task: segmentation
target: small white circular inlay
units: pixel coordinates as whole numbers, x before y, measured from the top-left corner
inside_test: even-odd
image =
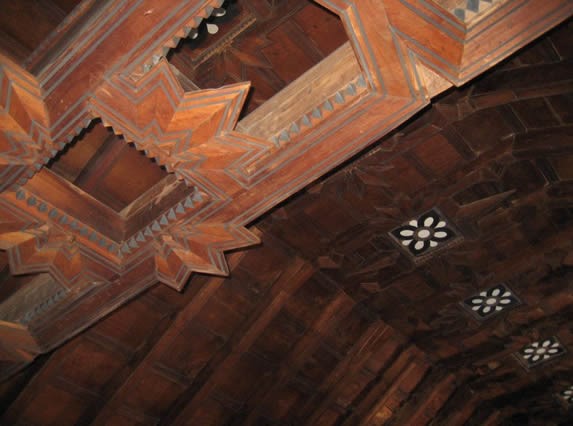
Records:
[[[428,238],[430,235],[430,231],[426,229],[423,229],[418,232],[418,237],[421,238]]]
[[[490,298],[486,300],[486,304],[491,305],[495,304],[497,300],[496,298]]]

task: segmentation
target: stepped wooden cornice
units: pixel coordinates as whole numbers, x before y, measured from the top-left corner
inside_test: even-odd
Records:
[[[258,238],[245,226],[282,201],[423,109],[433,96],[454,85],[464,84],[572,14],[573,2],[566,0],[510,0],[467,4],[465,0],[318,0],[322,6],[341,16],[349,41],[243,120],[237,121],[250,84],[244,83],[219,88],[186,92],[164,56],[221,3],[217,0],[165,1],[110,0],[93,5],[76,24],[66,21],[67,35],[53,40],[41,59],[35,60],[32,74],[2,56],[0,68],[0,144],[1,174],[0,247],[8,252],[12,274],[49,273],[44,292],[28,292],[23,300],[31,313],[43,306],[42,314],[17,316],[3,322],[2,343],[18,359],[26,360],[61,343],[158,281],[181,290],[191,273],[228,274],[223,252],[256,244]],[[122,212],[117,213],[42,166],[95,119],[99,119],[172,174]]]

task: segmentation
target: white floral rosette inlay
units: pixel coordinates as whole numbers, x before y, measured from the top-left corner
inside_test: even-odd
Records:
[[[434,248],[455,236],[454,232],[448,227],[447,223],[436,211],[432,210],[422,215],[417,219],[411,219],[408,223],[397,228],[390,233],[415,256],[420,255],[429,250]]]
[[[542,340],[527,345],[519,351],[519,354],[528,365],[530,366],[545,362],[562,354],[565,353],[565,349],[555,337],[553,337]]]
[[[563,390],[560,394],[560,397],[568,404],[569,404],[573,403],[573,385],[570,385],[567,389]]]
[[[485,317],[501,311],[519,303],[517,299],[509,289],[505,285],[499,285],[480,292],[463,302],[473,311],[481,317]]]

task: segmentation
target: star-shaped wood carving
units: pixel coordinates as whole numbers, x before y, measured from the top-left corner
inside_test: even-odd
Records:
[[[122,276],[122,271],[147,257],[155,263],[156,279],[170,286],[181,290],[192,272],[227,274],[228,270],[223,252],[256,244],[259,239],[244,227],[226,223],[213,223],[206,217],[209,209],[227,201],[229,190],[221,185],[233,179],[220,179],[236,159],[263,150],[272,144],[235,143],[232,147],[223,136],[234,128],[249,87],[249,82],[221,88],[188,92],[184,91],[166,61],[162,60],[143,78],[135,82],[120,75],[111,76],[96,90],[90,102],[94,117],[101,117],[104,123],[159,163],[189,186],[189,190],[145,223],[136,217],[129,226],[131,233],[123,231],[124,223],[131,218],[119,218],[107,239],[104,231],[86,223],[79,208],[79,215],[70,214],[66,199],[50,201],[42,199],[43,186],[49,177],[46,171],[14,193],[2,194],[6,207],[1,214],[4,233],[0,235],[4,247],[9,250],[13,272],[49,272],[70,284],[78,280],[80,270],[94,272],[102,267],[96,256],[105,256],[106,273],[97,273],[105,277]],[[62,184],[52,175],[53,187]],[[21,217],[30,217],[26,224],[21,223]],[[204,217],[196,217],[200,210]]]
[[[519,12],[533,17],[526,21],[505,19],[519,5],[492,10],[473,19],[470,25],[409,0],[372,1],[316,0],[343,19],[350,41],[236,125],[250,85],[244,82],[220,88],[185,92],[165,57],[167,52],[222,4],[222,0],[165,0],[154,2],[108,0],[82,21],[34,75],[0,55],[0,249],[7,250],[12,273],[43,273],[51,279],[37,285],[45,290],[19,294],[30,309],[8,325],[0,323],[0,344],[14,346],[14,357],[31,358],[34,354],[49,350],[159,281],[181,290],[192,272],[225,275],[228,271],[223,252],[255,244],[259,239],[245,227],[283,200],[361,150],[427,105],[430,97],[454,83],[461,84],[516,50],[544,30],[570,15],[573,7],[567,0],[552,0],[539,5],[528,2]],[[98,118],[173,175],[118,213],[43,166],[93,120]],[[257,62],[258,55],[243,55],[247,62]]]

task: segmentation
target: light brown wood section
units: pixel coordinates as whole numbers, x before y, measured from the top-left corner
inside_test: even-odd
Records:
[[[290,197],[421,112],[434,98],[453,85],[463,85],[572,15],[573,3],[567,0],[510,1],[465,23],[427,0],[322,0],[312,4],[302,0],[246,1],[242,12],[256,20],[248,30],[231,32],[236,39],[212,44],[212,56],[194,66],[185,47],[177,44],[193,30],[199,31],[222,2],[215,0],[111,0],[99,3],[83,2],[27,63],[34,74],[12,60],[0,56],[0,247],[6,250],[12,274],[48,274],[71,293],[64,303],[48,307],[34,329],[34,347],[15,338],[3,343],[26,361],[56,347],[159,282],[182,291],[192,274],[228,275],[225,253],[259,244],[259,238],[248,226]],[[377,177],[370,214],[386,215],[384,226],[434,203],[460,221],[470,240],[481,226],[494,226],[497,219],[465,227],[466,220],[501,205],[521,189],[512,184],[525,176],[546,174],[551,161],[529,164],[527,142],[509,140],[517,131],[493,138],[498,149],[480,160],[485,137],[475,142],[467,131],[467,146],[453,146],[458,122],[444,135],[433,134],[427,146],[405,145],[413,151],[386,164],[396,172],[390,176],[376,166],[348,179],[348,187],[358,188],[347,200],[360,195],[373,172]],[[191,415],[205,420],[222,400],[238,406],[255,403],[256,379],[243,382],[226,371],[250,371],[253,377],[265,376],[268,366],[253,355],[255,344],[318,264],[337,271],[345,254],[325,251],[320,257],[293,261],[296,270],[274,271],[260,279],[278,284],[248,316],[247,323],[222,315],[220,324],[205,310],[207,327],[242,330],[216,359],[222,368],[212,375],[200,376],[196,398],[187,405],[186,396],[195,393],[187,376],[161,368],[150,382],[176,398],[150,414],[181,424]],[[399,389],[416,387],[429,365],[418,346],[404,343],[403,337],[437,326],[427,317],[416,331],[403,325],[410,319],[399,318],[400,331],[391,339],[410,348],[391,362],[388,372],[375,362],[386,342],[372,348],[370,375],[356,389],[364,394],[355,414],[347,413],[353,399],[324,405],[320,415],[303,410],[307,419],[378,422],[390,418],[399,401],[392,399]],[[368,275],[397,262],[397,254],[384,254],[374,237],[369,242],[382,256],[372,263],[366,249],[356,254],[353,274],[364,278],[352,288],[339,289],[315,322],[309,319],[301,355],[289,354],[293,365],[303,370],[305,363],[344,359],[349,352],[344,339],[332,335],[334,350],[322,347],[322,334],[336,334],[335,325],[348,315],[364,337],[386,325],[360,313],[365,291],[381,292],[385,277]],[[325,216],[320,223],[299,223],[311,248],[340,223],[352,222],[358,232],[366,232],[337,201],[327,200],[325,205],[309,206],[305,214]],[[564,127],[567,116],[554,121],[554,109],[567,110],[559,102],[545,109],[545,100],[537,100],[545,115],[538,116],[522,104],[507,120],[528,128]],[[475,205],[454,198],[492,173],[503,182],[493,196]],[[508,93],[442,107],[457,120],[465,118],[481,102],[487,105],[518,96]],[[263,387],[278,398],[291,383],[289,374],[280,373],[278,382]],[[448,176],[450,187],[443,193],[411,194]],[[438,389],[436,399],[444,403],[451,391],[449,377],[433,377]],[[334,383],[335,378],[307,371],[313,385]],[[508,164],[501,152],[513,142],[519,162]],[[393,183],[408,195],[386,207]],[[253,112],[238,121],[253,85]],[[459,354],[445,344],[433,353],[438,359]],[[456,165],[475,160],[478,172],[467,174]],[[511,212],[518,217],[532,215],[525,200],[522,211]],[[494,274],[508,265],[501,260],[491,265]],[[402,133],[396,132],[387,149],[392,152]],[[487,170],[479,168],[493,157],[500,161]],[[487,121],[475,118],[482,133],[488,130]],[[535,192],[528,201],[544,200],[547,194]],[[393,312],[382,295],[374,302]],[[412,421],[425,417],[413,408]],[[55,158],[74,139],[76,144]],[[289,235],[277,234],[289,246]],[[416,279],[403,285],[416,288]],[[437,118],[433,130],[444,124]],[[311,362],[312,351],[321,353]]]
[[[280,133],[281,130],[288,129],[294,123],[300,121],[302,117],[306,115],[308,120],[316,121],[316,117],[312,117],[312,110],[320,100],[328,100],[340,90],[360,77],[361,71],[350,43],[345,44],[295,81],[242,120],[237,124],[237,131],[246,133],[257,138],[268,139]],[[364,91],[363,88],[357,87],[356,91]]]
[[[66,206],[66,212],[79,221],[97,230],[104,235],[117,241],[121,241],[123,237],[123,224],[118,214],[107,206],[101,203],[79,188],[46,169],[43,169],[28,182],[25,187],[27,191],[40,197],[53,206]]]
[[[470,24],[472,21],[476,21],[483,18],[485,14],[494,12],[497,7],[503,6],[503,4],[509,2],[506,0],[436,0],[436,3],[451,13],[463,22]]]

